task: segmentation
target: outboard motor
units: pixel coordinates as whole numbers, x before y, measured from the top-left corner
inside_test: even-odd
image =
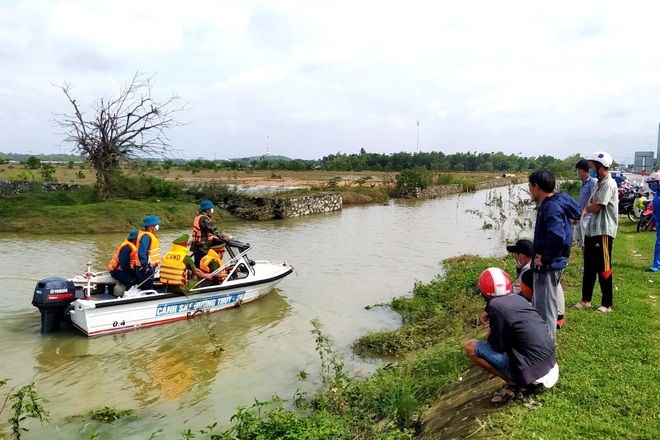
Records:
[[[76,299],[76,290],[75,285],[70,281],[62,278],[53,277],[43,279],[37,283],[33,296],[32,305],[40,309],[41,315],[41,334],[57,331],[61,322],[65,321],[65,312],[68,305]]]

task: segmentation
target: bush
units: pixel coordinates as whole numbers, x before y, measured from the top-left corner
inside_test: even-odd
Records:
[[[396,182],[392,196],[395,197],[411,197],[417,189],[424,189],[428,187],[428,182],[425,175],[422,171],[408,169],[410,170],[405,170],[395,177]]]

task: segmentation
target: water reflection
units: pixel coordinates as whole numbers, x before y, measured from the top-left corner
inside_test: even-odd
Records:
[[[364,309],[368,306],[390,301],[393,296],[408,295],[416,281],[428,282],[440,272],[442,259],[465,253],[487,255],[504,253],[503,241],[520,233],[509,223],[499,230],[482,230],[483,218],[464,212],[468,209],[483,209],[487,191],[432,200],[394,201],[387,204],[349,207],[338,213],[268,222],[243,222],[220,226],[236,237],[254,245],[253,259],[287,260],[296,270],[278,285],[278,290],[249,305],[210,315],[210,329],[205,321],[194,319],[90,340],[71,331],[40,336],[39,311],[30,304],[36,280],[50,276],[70,276],[83,273],[90,259],[95,270],[103,270],[125,234],[38,236],[0,233],[0,304],[0,353],[0,377],[11,377],[13,385],[24,385],[35,379],[41,396],[47,397],[52,424],[29,428],[35,438],[48,435],[50,439],[79,438],[80,425],[66,422],[68,416],[108,406],[139,411],[137,420],[115,422],[111,438],[148,438],[150,433],[162,428],[169,439],[185,428],[199,429],[212,421],[226,422],[238,406],[269,399],[274,393],[289,399],[297,388],[315,389],[315,381],[298,382],[298,372],[305,369],[313,378],[320,366],[309,321],[318,317],[326,334],[334,339],[337,350],[347,355],[346,368],[366,374],[377,367],[378,361],[351,357],[350,346],[355,338],[368,331],[392,329],[400,324],[400,317],[386,308]],[[165,244],[188,230],[169,230],[165,224],[158,235]],[[209,331],[214,332],[216,344],[212,343]],[[216,345],[225,349],[215,356]]]

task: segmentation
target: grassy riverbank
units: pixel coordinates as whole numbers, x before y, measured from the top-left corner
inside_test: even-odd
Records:
[[[41,234],[78,234],[124,232],[139,227],[145,216],[149,214],[156,214],[161,220],[163,230],[190,227],[192,219],[197,212],[199,204],[194,203],[142,201],[122,199],[112,199],[103,203],[54,205],[44,201],[44,197],[32,193],[12,197],[11,200],[0,201],[0,232],[15,232]],[[216,219],[216,223],[236,219],[220,209]]]
[[[482,269],[495,265],[513,271],[512,258],[488,259],[466,256],[445,261],[446,274],[427,284],[416,284],[412,298],[393,299],[391,306],[403,315],[405,322],[399,330],[363,336],[354,344],[357,352],[395,355],[399,360],[384,367],[368,379],[360,380],[345,370],[343,362],[323,335],[317,322],[314,327],[324,372],[322,389],[312,397],[296,396],[297,411],[291,412],[279,403],[257,403],[249,408],[241,408],[234,418],[235,427],[215,438],[228,439],[289,438],[323,439],[327,438],[396,439],[487,438],[552,439],[653,439],[660,430],[660,343],[660,313],[657,289],[660,275],[643,272],[649,266],[655,235],[648,233],[636,233],[633,223],[622,221],[614,248],[615,303],[613,314],[600,315],[592,311],[568,309],[566,326],[558,332],[558,358],[561,371],[560,380],[554,388],[495,409],[488,403],[495,387],[501,386],[501,382],[471,368],[461,348],[467,339],[485,335],[476,318],[484,304],[477,292],[476,280]],[[568,306],[580,300],[581,273],[576,271],[582,257],[575,247],[563,280]],[[212,438],[207,429],[197,434],[189,430],[181,438]],[[450,413],[451,424],[421,423]],[[268,408],[272,410],[270,419],[261,418]],[[598,304],[601,294],[597,290],[593,303]],[[482,386],[490,380],[494,386]]]
[[[618,236],[613,247],[614,283],[615,287],[613,313],[602,315],[586,310],[567,310],[567,325],[558,332],[558,358],[561,370],[560,380],[556,387],[534,398],[531,411],[525,404],[533,399],[517,403],[490,417],[481,428],[491,438],[593,439],[657,439],[660,432],[660,313],[659,274],[643,272],[651,264],[655,233],[636,233],[633,223],[621,218]],[[580,300],[581,274],[575,272],[581,257],[575,248],[571,264],[562,279],[565,287],[567,304],[571,305]],[[600,306],[600,292],[596,286],[593,305]]]
[[[65,189],[47,193],[38,183],[34,188],[34,192],[16,194],[0,199],[0,232],[22,232],[40,234],[80,234],[114,232],[124,232],[138,226],[146,214],[157,214],[163,222],[162,227],[179,229],[190,226],[191,219],[197,211],[199,200],[207,199],[233,207],[239,206],[244,210],[259,209],[259,202],[255,208],[250,197],[257,196],[285,198],[310,195],[328,191],[341,194],[344,205],[386,203],[391,196],[400,196],[409,192],[408,187],[418,185],[415,181],[402,180],[405,184],[397,183],[395,176],[389,173],[339,175],[326,172],[285,172],[283,176],[269,177],[260,173],[218,173],[214,176],[185,175],[168,178],[161,176],[167,171],[151,170],[154,175],[138,174],[128,168],[125,173],[119,173],[111,178],[112,196],[109,200],[102,202],[95,196],[93,187],[88,181],[78,188]],[[426,173],[426,178],[443,184],[460,183],[469,188],[480,182],[493,180],[493,174],[475,173],[465,176],[457,176],[452,173]],[[223,209],[216,209],[215,222],[241,221]],[[241,185],[263,188],[261,192],[248,194],[236,188]],[[69,173],[73,170],[60,167],[60,171]]]

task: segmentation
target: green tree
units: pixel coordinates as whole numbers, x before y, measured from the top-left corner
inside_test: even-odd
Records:
[[[43,181],[48,182],[56,182],[57,180],[55,177],[55,169],[52,164],[48,163],[44,163],[41,167],[40,173],[43,180]]]
[[[29,169],[37,169],[41,167],[41,161],[38,157],[34,156],[30,156],[25,162],[25,166]]]

